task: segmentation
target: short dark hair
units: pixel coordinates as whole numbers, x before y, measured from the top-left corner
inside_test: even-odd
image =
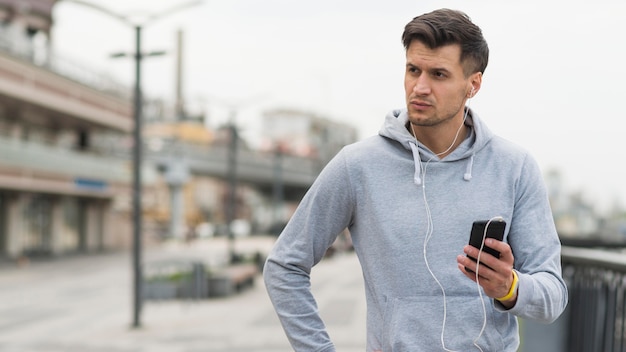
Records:
[[[488,62],[489,52],[489,48],[480,28],[472,22],[468,15],[460,11],[448,9],[440,9],[416,17],[406,25],[402,38],[402,43],[407,51],[412,41],[417,40],[432,49],[438,48],[450,44],[459,44],[461,48],[461,52],[460,61],[463,66],[465,75],[468,76],[476,72],[484,73]]]

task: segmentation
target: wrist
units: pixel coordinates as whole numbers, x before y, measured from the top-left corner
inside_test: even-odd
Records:
[[[497,300],[501,302],[506,301],[508,301],[515,297],[517,290],[519,279],[518,275],[514,269],[512,272],[513,277],[513,281],[509,290],[505,296],[498,298],[494,298]]]

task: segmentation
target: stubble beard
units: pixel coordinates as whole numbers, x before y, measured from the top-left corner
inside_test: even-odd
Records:
[[[420,127],[435,127],[444,124],[453,120],[459,113],[459,111],[464,111],[464,104],[462,101],[454,112],[448,113],[443,117],[440,117],[438,113],[435,111],[431,114],[425,114],[414,109],[407,103],[407,109],[409,122],[415,126]],[[434,105],[430,107],[434,110]],[[462,112],[460,116],[463,116]]]

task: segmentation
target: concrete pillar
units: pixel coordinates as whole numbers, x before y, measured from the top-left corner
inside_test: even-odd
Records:
[[[183,193],[183,189],[181,185],[170,185],[170,226],[169,233],[170,237],[174,238],[178,238],[183,237],[185,224],[184,217],[184,208]]]
[[[84,205],[83,220],[84,242],[85,240],[84,247],[84,251],[89,252],[93,251],[95,239],[94,238],[94,230],[93,221],[94,217],[93,202],[92,200],[85,200]]]
[[[100,202],[96,200],[91,200],[86,203],[85,215],[86,247],[87,251],[90,252],[98,251],[101,249],[102,239],[102,230],[101,226],[102,220],[102,212]]]
[[[182,236],[185,233],[180,230],[185,229],[184,205],[183,188],[189,179],[190,175],[189,167],[184,159],[173,159],[168,162],[167,171],[166,169],[165,178],[170,190],[170,197],[171,201],[170,206],[170,223],[169,236],[174,238]]]
[[[113,224],[114,217],[112,215],[112,201],[108,200],[103,202],[101,207],[102,217],[101,232],[102,230],[101,239],[101,249],[105,250],[110,249],[123,247],[122,244],[117,241],[114,233],[119,231]]]
[[[105,244],[104,239],[106,218],[107,204],[108,202],[104,200],[98,200],[95,204],[97,210],[96,215],[94,220],[96,224],[96,238],[95,249],[98,251],[103,251],[105,248]]]
[[[23,247],[22,238],[23,226],[22,211],[25,198],[25,194],[17,194],[7,197],[6,201],[7,205],[7,222],[6,227],[7,231],[6,246],[7,256],[10,258],[18,258],[22,253]]]
[[[51,251],[54,256],[63,254],[66,249],[64,243],[63,225],[64,223],[64,212],[62,198],[60,197],[53,197],[51,200],[51,240]]]
[[[6,205],[8,197],[0,192],[0,257],[6,256],[6,246],[8,234],[7,233],[7,217],[6,213],[7,205]]]

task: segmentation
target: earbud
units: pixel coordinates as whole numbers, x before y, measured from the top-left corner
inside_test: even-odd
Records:
[[[471,90],[469,94],[469,97],[467,98],[473,98],[475,90],[476,89],[472,86]]]

